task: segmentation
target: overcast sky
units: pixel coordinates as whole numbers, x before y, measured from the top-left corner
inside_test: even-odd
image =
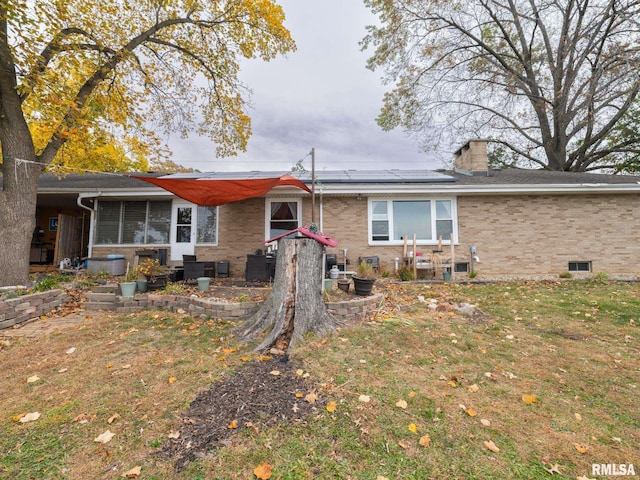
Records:
[[[171,138],[169,143],[177,163],[203,171],[289,170],[315,147],[316,170],[347,169],[379,169],[390,168],[429,169],[442,168],[452,155],[449,151],[435,155],[421,152],[416,142],[401,131],[385,132],[376,124],[375,119],[380,109],[385,88],[380,80],[380,72],[371,72],[364,65],[371,52],[361,52],[358,43],[366,33],[365,26],[374,23],[376,19],[360,0],[280,0],[286,15],[285,22],[297,44],[297,50],[287,57],[265,62],[253,60],[244,64],[240,79],[253,91],[251,113],[253,134],[249,140],[247,152],[235,157],[217,159],[213,153],[215,148],[209,140],[194,135],[185,140]],[[311,170],[310,156],[302,165]]]

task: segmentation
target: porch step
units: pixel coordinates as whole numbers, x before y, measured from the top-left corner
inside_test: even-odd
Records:
[[[117,288],[117,284],[105,284],[91,287],[91,291],[86,294],[87,301],[85,304],[85,309],[90,311],[103,310],[115,310],[116,297],[115,292]]]
[[[115,310],[115,302],[87,302],[84,306],[85,310],[89,311],[110,310]]]
[[[92,291],[85,295],[89,303],[97,302],[101,302],[114,303],[115,301],[115,296],[114,292],[107,293],[97,292]]]
[[[99,285],[93,286],[91,287],[91,291],[95,293],[109,293],[114,294],[117,288],[118,288],[117,284],[113,283],[109,284]]]

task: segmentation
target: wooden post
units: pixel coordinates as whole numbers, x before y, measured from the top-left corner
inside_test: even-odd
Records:
[[[413,266],[413,273],[414,279],[417,279],[417,274],[416,253],[417,244],[416,239],[416,235],[414,232],[413,237],[413,254],[412,258]]]
[[[454,280],[455,262],[454,246],[453,233],[451,233],[450,238],[450,246],[451,258],[450,262],[451,266],[451,278],[452,282]]]

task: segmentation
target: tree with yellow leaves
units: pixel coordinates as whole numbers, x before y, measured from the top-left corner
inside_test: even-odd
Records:
[[[246,112],[248,90],[238,79],[239,63],[242,58],[260,58],[266,61],[296,49],[284,22],[284,11],[272,0],[121,0],[115,3],[92,0],[45,0],[34,2],[23,0],[0,0],[0,137],[3,183],[0,193],[0,286],[27,282],[29,249],[34,224],[38,175],[49,165],[72,164],[83,169],[83,161],[119,157],[133,159],[129,169],[138,167],[151,151],[159,151],[162,147],[148,125],[153,123],[165,130],[186,135],[194,130],[216,142],[218,156],[228,156],[245,149],[250,130],[250,120]],[[121,164],[110,169],[124,169]]]

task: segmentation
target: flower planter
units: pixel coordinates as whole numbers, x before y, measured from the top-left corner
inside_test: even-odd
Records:
[[[136,288],[136,284],[135,280],[130,282],[121,282],[119,283],[121,296],[126,297],[134,297],[135,292]]]
[[[150,290],[154,290],[163,289],[166,285],[168,277],[168,274],[160,274],[155,276],[148,279],[147,288]]]
[[[197,279],[198,285],[198,289],[201,291],[206,291],[209,289],[210,281],[210,277],[198,277]]]
[[[375,279],[355,277],[354,275],[353,280],[354,284],[354,288],[356,295],[363,296],[367,296],[371,294],[372,289],[374,282],[375,284]]]
[[[136,279],[137,289],[137,290],[141,292],[145,292],[147,291],[147,287],[148,281],[145,279],[138,279],[137,281]]]
[[[337,282],[338,288],[343,291],[347,293],[349,292],[350,285],[350,281],[347,279],[339,279]]]

